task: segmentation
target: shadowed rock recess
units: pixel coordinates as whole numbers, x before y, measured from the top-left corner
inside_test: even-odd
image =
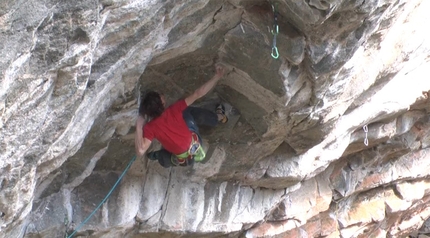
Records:
[[[228,72],[209,95],[198,102],[201,107],[213,108],[216,102],[226,102],[230,121],[214,129],[201,128],[208,152],[205,161],[188,168],[164,169],[156,162],[138,158],[108,199],[73,237],[207,237],[426,237],[430,232],[430,36],[430,0],[231,0],[86,0],[76,1],[54,0],[1,0],[0,8],[0,237],[64,237],[78,227],[105,197],[134,155],[134,137],[139,95],[149,89],[162,90],[170,103],[190,93],[213,76],[215,63],[223,62]],[[271,58],[274,20],[273,7],[278,13],[279,35],[277,35],[278,59]],[[151,149],[161,146],[155,142]]]

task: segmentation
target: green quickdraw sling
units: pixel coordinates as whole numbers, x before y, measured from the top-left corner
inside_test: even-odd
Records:
[[[181,154],[177,155],[174,155],[178,158],[183,159],[189,159],[194,158],[194,161],[197,162],[202,162],[205,157],[205,152],[199,141],[198,135],[196,133],[192,133],[192,141],[189,150]]]

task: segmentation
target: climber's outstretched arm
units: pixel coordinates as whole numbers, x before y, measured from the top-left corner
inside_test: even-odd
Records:
[[[149,147],[151,143],[151,141],[146,138],[143,137],[143,127],[145,123],[145,119],[140,115],[139,115],[136,121],[136,126],[135,141],[135,145],[136,155],[139,157],[143,156]]]
[[[224,74],[224,69],[221,65],[217,65],[216,68],[216,74],[207,82],[201,86],[201,87],[194,91],[195,92],[186,98],[184,99],[188,107],[198,99],[206,95],[217,83],[223,76]]]

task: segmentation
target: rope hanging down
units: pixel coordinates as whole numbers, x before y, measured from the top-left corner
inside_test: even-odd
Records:
[[[271,32],[273,34],[272,49],[271,56],[275,59],[276,59],[280,56],[279,55],[278,49],[276,45],[276,43],[277,45],[276,38],[279,32],[279,28],[277,20],[277,11],[275,5],[272,4],[272,8],[274,17],[274,24],[272,29]]]
[[[67,235],[67,232],[66,235],[67,238],[72,238],[75,233],[80,229],[82,228],[82,226],[86,224],[89,220],[104,203],[110,196],[111,194],[117,186],[128,170],[132,164],[135,160],[136,159],[136,155],[134,155],[123,172],[118,179],[114,185],[105,197],[101,202],[95,209],[70,235]]]

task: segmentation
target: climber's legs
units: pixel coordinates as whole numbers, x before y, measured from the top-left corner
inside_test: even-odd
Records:
[[[157,161],[161,164],[160,165],[166,168],[173,166],[174,166],[171,161],[172,156],[174,156],[173,154],[168,151],[164,149],[163,149],[156,151],[147,153],[147,157],[151,160],[159,160]]]
[[[199,141],[202,145],[203,142],[199,133],[199,129],[197,125],[203,125],[213,127],[217,125],[218,123],[218,118],[216,113],[206,109],[195,107],[187,107],[183,112],[183,118],[187,125],[190,130],[198,135]]]
[[[203,125],[213,127],[217,125],[218,123],[218,118],[216,113],[206,109],[195,107],[188,107],[184,110],[183,115],[183,117],[189,129],[194,132],[198,132],[198,128],[197,125]]]

